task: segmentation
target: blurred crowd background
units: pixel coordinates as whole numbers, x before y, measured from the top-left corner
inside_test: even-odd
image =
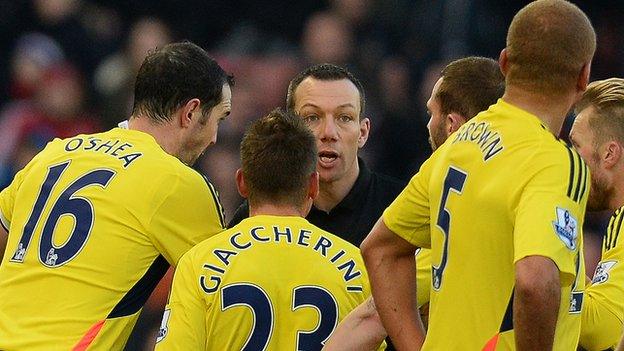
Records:
[[[108,130],[130,115],[135,74],[147,52],[168,42],[188,39],[208,50],[224,68],[236,76],[231,116],[221,125],[217,145],[210,148],[195,166],[217,186],[228,220],[241,200],[236,191],[233,174],[239,165],[238,148],[246,124],[278,106],[284,106],[287,84],[296,73],[312,63],[330,62],[346,66],[362,80],[367,96],[366,116],[372,120],[371,137],[360,154],[375,171],[408,180],[431,151],[427,139],[425,103],[441,70],[450,60],[469,55],[478,55],[496,58],[505,44],[506,30],[514,13],[529,1],[511,0],[327,0],[323,1],[281,0],[0,0],[0,190],[9,184],[14,174],[53,138]],[[592,69],[592,80],[624,75],[624,1],[574,1],[588,14],[598,33],[598,46]],[[160,319],[171,273],[150,299],[126,350],[151,350]],[[588,272],[592,272],[599,255],[600,240],[609,214],[588,215],[586,233]]]

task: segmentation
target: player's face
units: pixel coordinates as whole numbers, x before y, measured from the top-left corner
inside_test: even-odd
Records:
[[[427,111],[430,117],[427,127],[429,132],[429,142],[434,151],[447,139],[448,135],[446,131],[446,122],[445,117],[442,112],[439,100],[436,96],[443,79],[441,77],[434,86],[431,96],[427,102]]]
[[[317,140],[318,154],[317,170],[319,173],[321,182],[333,182],[347,177],[356,178],[358,170],[357,157],[358,149],[362,147],[367,140],[370,124],[367,118],[360,119],[361,108],[359,91],[353,83],[347,79],[332,81],[323,81],[308,77],[301,82],[294,92],[295,112],[302,117],[313,132]]]
[[[597,149],[599,145],[596,145],[594,133],[590,128],[589,119],[594,111],[594,107],[588,107],[578,114],[573,124],[570,134],[570,139],[574,147],[585,162],[590,170],[591,178],[591,186],[587,206],[588,210],[595,211],[604,210],[608,208],[607,198],[608,194],[608,185],[605,173],[601,166],[600,159]]]
[[[231,99],[232,95],[230,86],[226,82],[222,89],[222,101],[211,109],[207,117],[193,119],[193,131],[186,145],[187,155],[186,160],[189,165],[193,164],[206,149],[207,147],[216,143],[219,123],[229,115],[231,110]]]

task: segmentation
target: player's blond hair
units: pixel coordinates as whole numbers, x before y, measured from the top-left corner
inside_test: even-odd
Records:
[[[594,140],[599,144],[609,140],[615,140],[624,145],[624,79],[620,78],[610,78],[610,79],[595,81],[590,84],[575,108],[577,114],[589,107],[593,107],[594,113],[590,115],[588,121],[595,137]]]
[[[584,65],[590,63],[596,48],[596,35],[591,23],[587,16],[575,5],[563,0],[538,0],[524,7],[514,17],[508,31],[506,48],[508,60],[508,73],[506,77],[506,84],[520,87],[541,94],[560,95],[570,90],[575,85]]]

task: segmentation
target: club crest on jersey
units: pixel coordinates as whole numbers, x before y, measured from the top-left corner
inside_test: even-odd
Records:
[[[610,261],[604,261],[599,263],[596,268],[594,276],[592,280],[592,283],[597,284],[603,283],[607,281],[609,278],[609,271],[615,266],[618,261],[612,260]]]
[[[577,220],[572,216],[568,210],[557,207],[556,210],[557,216],[557,220],[553,222],[555,232],[560,239],[561,239],[568,249],[572,250],[576,250],[576,243],[578,234],[577,230],[578,224]]]
[[[168,332],[168,321],[170,316],[171,310],[166,308],[163,314],[163,318],[161,322],[161,325],[158,332],[156,343],[160,342],[161,341],[167,336]]]

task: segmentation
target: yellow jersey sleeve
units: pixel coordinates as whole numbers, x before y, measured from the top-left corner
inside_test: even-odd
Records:
[[[202,241],[224,230],[225,226],[222,209],[215,190],[209,182],[193,171],[173,178],[170,184],[162,185],[170,187],[170,191],[164,196],[153,215],[148,225],[148,231],[156,248],[160,251],[170,264],[175,266],[182,255],[192,247]]]
[[[429,180],[431,175],[431,171],[437,152],[424,162],[419,171],[410,181],[406,187],[383,213],[383,222],[390,230],[413,245],[419,247],[431,248],[431,238],[430,227]]]
[[[190,251],[181,258],[174,275],[173,283],[168,303],[165,309],[161,325],[157,339],[155,350],[205,350],[206,337],[205,320],[207,312],[207,306],[200,293],[196,278],[197,274],[194,269]]]
[[[607,234],[604,238],[603,249],[601,260],[598,264],[592,280],[592,284],[585,289],[585,300],[582,313],[580,345],[589,351],[607,349],[611,347],[615,348],[622,334],[624,318],[624,245],[618,240],[619,234],[623,229],[622,224],[624,217],[624,211],[620,208],[611,219],[607,230]]]
[[[25,178],[31,170],[33,164],[40,158],[38,154],[21,170],[16,174],[9,186],[8,186],[0,192],[0,223],[8,233],[13,216],[15,200],[16,200],[17,194]]]
[[[564,285],[570,284],[575,278],[579,270],[579,254],[582,250],[582,228],[589,187],[589,174],[588,169],[576,153],[568,149],[571,163],[567,166],[561,162],[553,161],[553,153],[545,153],[544,157],[536,157],[533,163],[538,169],[523,190],[517,207],[514,228],[514,263],[528,256],[544,256],[554,261],[561,273]],[[561,181],[568,178],[569,170],[569,182]],[[558,157],[564,161],[568,159]],[[547,161],[547,165],[540,168]]]

